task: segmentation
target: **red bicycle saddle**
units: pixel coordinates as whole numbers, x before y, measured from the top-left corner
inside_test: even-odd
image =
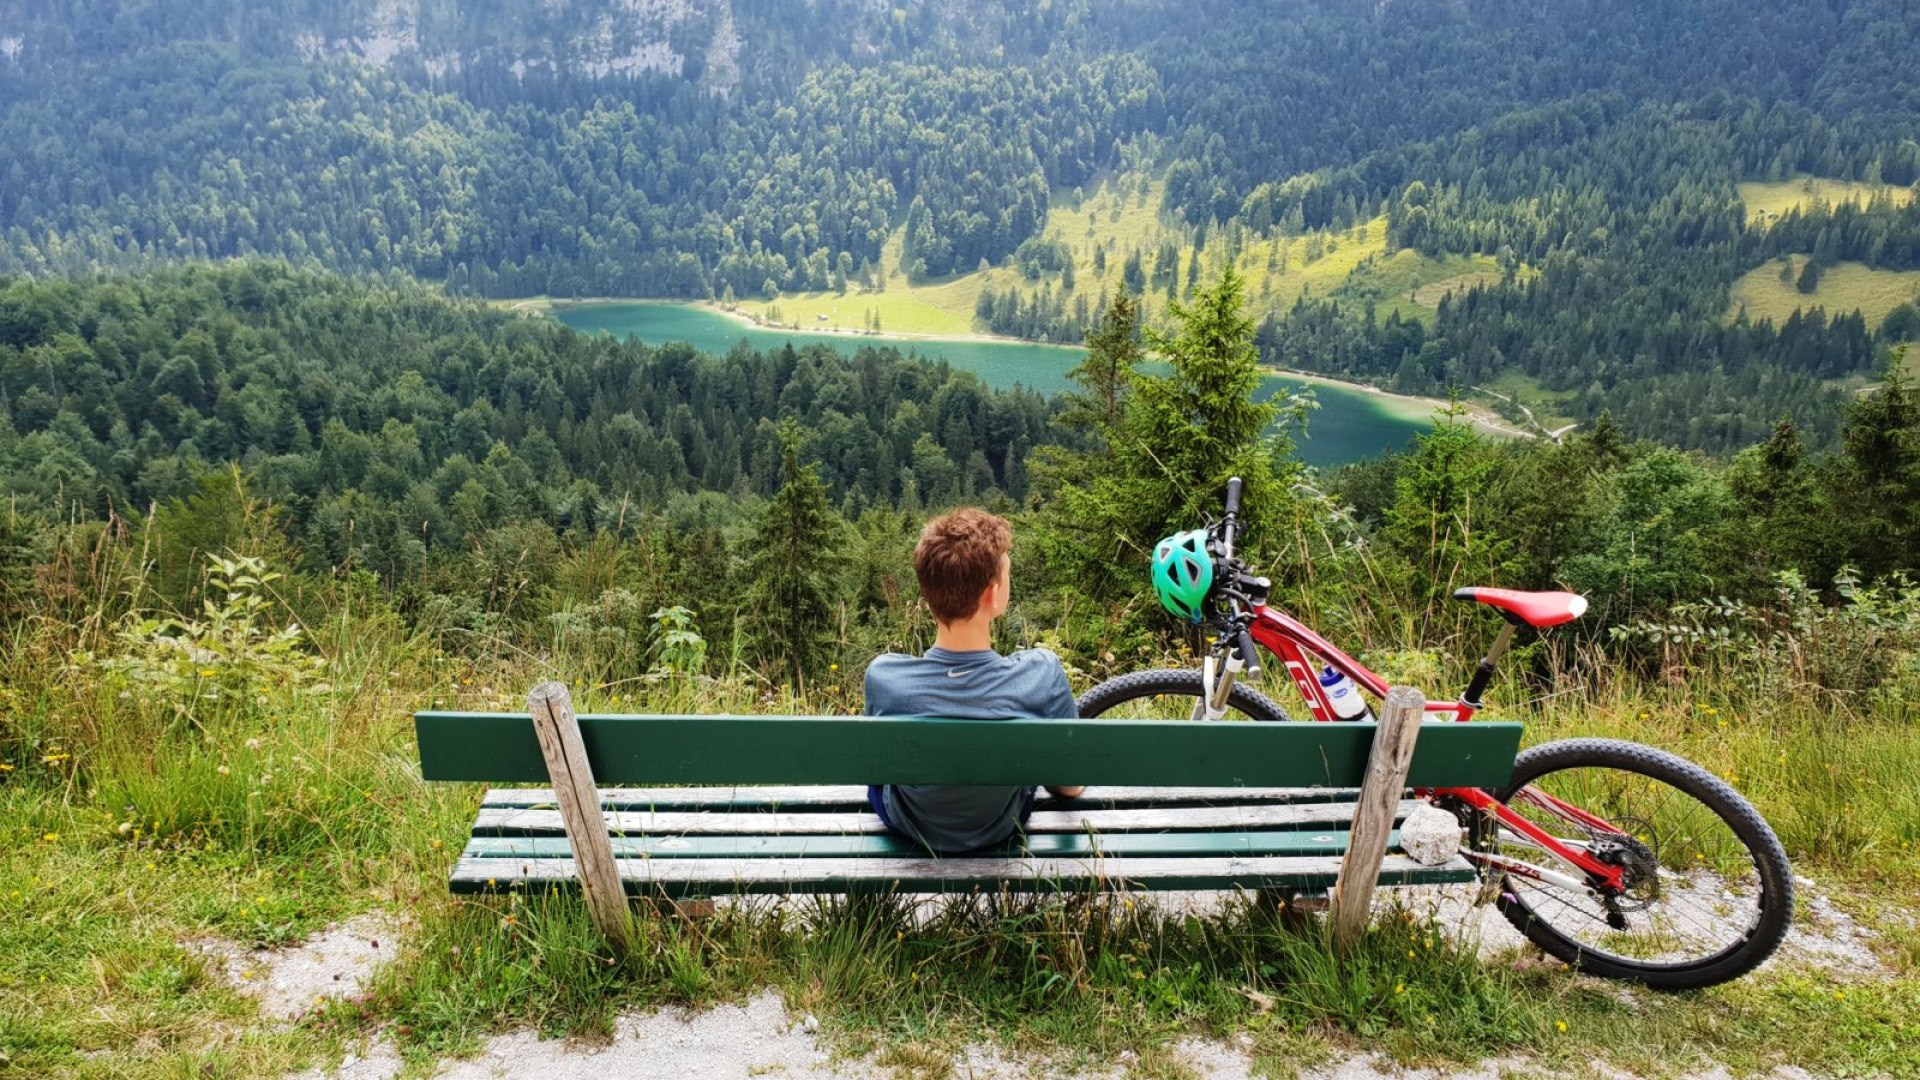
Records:
[[[1482,587],[1458,588],[1452,595],[1456,599],[1477,601],[1500,609],[1510,618],[1537,628],[1555,626],[1575,620],[1587,610],[1588,602],[1585,597],[1571,592],[1557,591],[1534,592]]]

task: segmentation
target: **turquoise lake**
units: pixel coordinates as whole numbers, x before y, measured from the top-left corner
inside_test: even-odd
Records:
[[[909,356],[946,360],[955,367],[977,373],[991,387],[1023,385],[1049,395],[1068,388],[1066,373],[1080,361],[1082,349],[1020,342],[928,339],[904,340],[831,333],[766,329],[746,326],[718,312],[697,305],[664,303],[605,303],[563,308],[554,313],[561,322],[584,333],[607,333],[648,343],[685,342],[704,352],[721,355],[743,340],[756,349],[823,344],[850,355],[863,347],[892,347]],[[1330,466],[1374,456],[1386,450],[1404,448],[1412,434],[1429,429],[1429,421],[1413,403],[1346,387],[1317,384],[1311,386],[1320,406],[1309,418],[1307,437],[1298,441],[1299,458],[1312,465]],[[1267,393],[1281,393],[1308,384],[1276,375],[1267,381]]]

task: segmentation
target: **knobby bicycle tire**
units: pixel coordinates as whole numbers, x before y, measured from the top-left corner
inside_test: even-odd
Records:
[[[1752,971],[1774,953],[1789,930],[1794,906],[1793,881],[1787,856],[1777,837],[1756,809],[1727,783],[1696,764],[1671,753],[1635,743],[1603,739],[1570,739],[1535,746],[1518,755],[1510,783],[1495,796],[1510,807],[1521,790],[1554,775],[1582,769],[1629,773],[1680,792],[1706,808],[1733,834],[1752,862],[1757,888],[1757,919],[1737,939],[1713,954],[1679,962],[1642,961],[1581,943],[1523,897],[1525,892],[1543,898],[1555,896],[1545,888],[1519,890],[1511,877],[1502,880],[1496,904],[1511,924],[1546,953],[1592,975],[1636,981],[1659,990],[1695,989],[1723,983]],[[1478,838],[1485,843],[1489,825],[1483,818]]]
[[[1083,718],[1096,718],[1117,706],[1145,697],[1163,696],[1199,699],[1203,696],[1204,684],[1202,671],[1184,669],[1153,669],[1127,673],[1102,682],[1083,693],[1077,701],[1079,715]],[[1290,719],[1280,705],[1259,690],[1243,682],[1236,681],[1229,696],[1228,707],[1253,720],[1267,722],[1284,722]]]

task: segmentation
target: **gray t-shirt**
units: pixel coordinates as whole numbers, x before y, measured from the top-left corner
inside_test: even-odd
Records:
[[[1031,649],[1003,656],[991,650],[951,651],[936,646],[921,657],[891,653],[878,656],[865,675],[865,714],[872,716],[917,716],[962,719],[1076,718],[1076,703],[1058,657],[1047,649]],[[964,852],[1000,843],[1015,833],[1029,787],[886,785],[881,793],[889,820],[935,852]]]

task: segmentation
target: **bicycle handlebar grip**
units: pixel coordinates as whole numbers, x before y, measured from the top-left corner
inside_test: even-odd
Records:
[[[1242,478],[1235,476],[1228,479],[1225,509],[1226,515],[1235,515],[1239,512],[1242,494],[1243,484]]]
[[[1261,673],[1257,650],[1254,641],[1250,632],[1242,630],[1239,635],[1239,648],[1245,665],[1244,670],[1250,677],[1259,678]]]

